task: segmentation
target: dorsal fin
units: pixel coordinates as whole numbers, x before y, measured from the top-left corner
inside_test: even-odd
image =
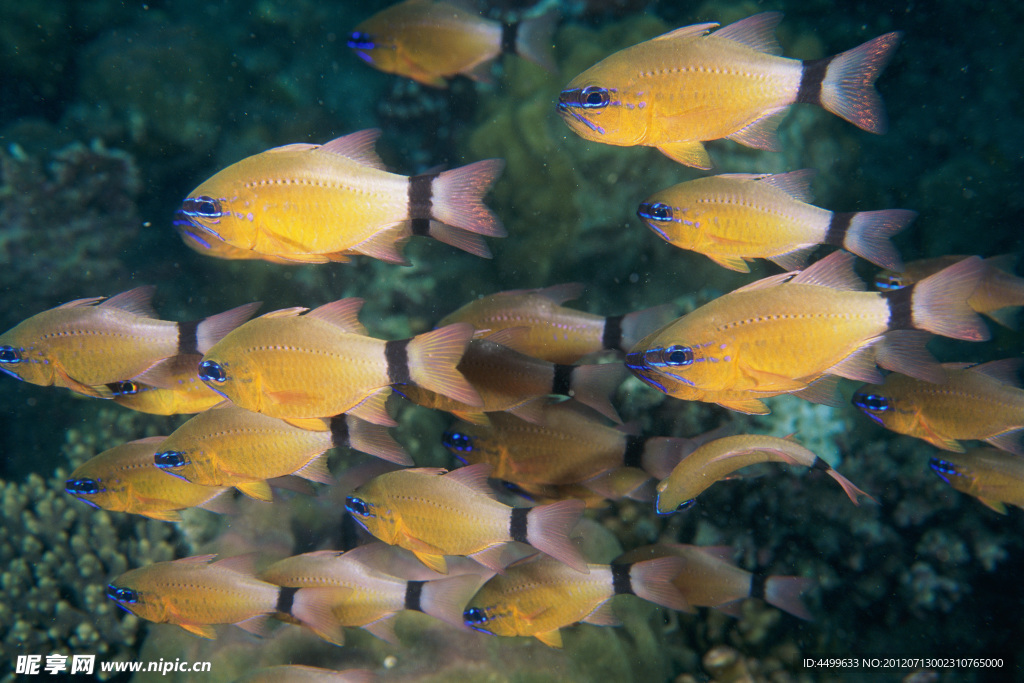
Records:
[[[105,297],[91,297],[73,300],[57,306],[54,310],[93,305],[104,300]]]
[[[358,321],[358,314],[364,303],[364,299],[356,297],[350,297],[325,304],[307,313],[305,317],[322,319],[346,332],[355,334],[366,335],[366,328]]]
[[[560,284],[540,289],[531,290],[537,295],[547,299],[556,304],[561,304],[565,302],[577,299],[584,292],[584,284],[577,282]]]
[[[186,557],[175,560],[173,562],[181,564],[208,564],[218,555],[214,554],[209,554]]]
[[[790,283],[794,284],[817,285],[839,290],[864,291],[865,287],[863,283],[853,270],[855,256],[848,252],[839,250],[816,262],[796,275]]]
[[[374,149],[374,145],[381,133],[380,129],[373,128],[355,132],[348,135],[336,138],[319,147],[324,151],[341,155],[359,163],[376,169],[385,170],[384,164]]]
[[[1009,358],[988,362],[970,367],[970,371],[982,374],[1003,384],[1018,388],[1022,387],[1022,382],[1021,371],[1024,366],[1024,359],[1018,358]]]
[[[447,473],[445,477],[457,482],[463,485],[477,493],[496,499],[496,494],[487,482],[487,480],[492,471],[492,466],[488,463],[479,463],[472,465],[456,469]]]
[[[320,147],[320,145],[310,143],[293,143],[289,144],[283,145],[266,150],[267,152],[276,153],[298,151],[304,151]]]
[[[716,22],[710,22],[682,27],[656,37],[652,40],[681,39],[699,37],[721,26]]]
[[[794,199],[804,202],[811,202],[813,198],[810,188],[810,183],[816,174],[815,169],[802,169],[786,173],[767,175],[763,176],[760,180],[763,184],[771,186],[786,193]]]
[[[282,309],[266,313],[259,317],[258,319],[263,318],[291,317],[297,316],[310,309],[304,307],[292,307],[290,308]]]
[[[775,36],[775,29],[783,17],[783,13],[773,11],[760,13],[740,20],[715,31],[714,36],[743,44],[757,51],[772,55],[782,55],[782,49]]]
[[[256,575],[255,567],[259,554],[255,552],[223,558],[213,562],[213,566],[225,569],[241,574],[252,576]]]
[[[99,306],[119,309],[146,318],[154,318],[158,317],[151,304],[151,299],[155,291],[155,287],[151,285],[145,285],[123,292],[103,301]]]

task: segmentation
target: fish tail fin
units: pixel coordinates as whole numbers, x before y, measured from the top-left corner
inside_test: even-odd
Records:
[[[470,600],[487,579],[487,575],[475,574],[466,574],[442,579],[430,580],[423,585],[419,608],[423,612],[459,628],[465,628],[463,617],[463,611]]]
[[[195,353],[204,354],[216,343],[233,330],[248,320],[260,306],[262,302],[252,302],[206,318],[198,322],[194,327],[195,343],[195,349],[180,349],[178,353]],[[180,323],[179,328],[179,347],[183,346],[183,334],[190,323]]]
[[[615,348],[626,353],[641,339],[674,319],[673,308],[670,304],[664,304],[627,314],[618,318],[617,323],[620,329],[619,339],[616,346],[607,345],[608,348]],[[615,321],[615,317],[606,319],[604,335],[606,339],[611,336],[609,332],[609,323]]]
[[[457,369],[457,367],[474,332],[472,325],[465,323],[454,323],[420,335],[408,340],[407,349],[407,368],[404,373],[418,386],[472,406],[482,406],[482,400],[477,392]],[[391,371],[389,359],[389,374]]]
[[[441,173],[431,182],[430,197],[430,218],[451,226],[482,235],[493,237],[504,237],[506,233],[499,218],[483,203],[483,198],[503,170],[505,163],[503,159],[487,159]],[[415,184],[415,177],[410,181]]]
[[[858,212],[851,214],[834,214],[833,225],[837,224],[835,218],[848,219],[849,222],[841,243],[834,246],[840,246],[881,267],[897,271],[902,270],[903,264],[898,251],[889,239],[901,231],[916,218],[917,213],[911,210],[892,209],[888,210]]]
[[[806,608],[801,599],[804,593],[815,585],[815,581],[809,578],[794,576],[768,576],[764,584],[764,600],[770,604],[794,616],[807,621],[813,620],[812,616]]]
[[[646,439],[641,459],[641,465],[644,471],[659,480],[667,478],[678,464],[684,458],[696,449],[698,444],[691,439],[674,437],[655,437]]]
[[[560,15],[556,9],[552,8],[537,16],[528,18],[514,25],[515,37],[513,52],[518,55],[540,66],[550,72],[557,73],[557,68],[554,62],[552,47],[553,43],[553,37]]]
[[[901,32],[891,32],[875,38],[857,47],[829,58],[804,63],[802,80],[798,101],[818,103],[827,110],[866,131],[878,134],[885,133],[888,125],[883,103],[874,85],[875,80],[890,60],[901,38]]]
[[[895,321],[897,329],[909,327],[952,338],[973,341],[984,341],[990,339],[990,332],[981,318],[966,302],[976,288],[985,270],[983,262],[979,257],[973,256],[948,267],[908,287],[883,293],[890,303],[890,328]],[[905,296],[910,296],[910,321],[901,320],[897,311],[906,307]],[[904,293],[909,288],[912,292]]]
[[[693,611],[678,587],[673,584],[674,579],[683,571],[686,563],[682,557],[670,556],[641,561],[629,566],[629,587],[636,596],[653,603],[675,610],[687,612]],[[613,568],[622,565],[612,565]]]
[[[607,363],[571,366],[555,365],[556,379],[564,368],[570,368],[568,392],[555,391],[554,393],[565,393],[617,423],[621,423],[621,419],[611,402],[609,397],[623,380],[628,371],[622,363]]]
[[[582,573],[589,573],[586,561],[571,540],[569,534],[580,518],[586,504],[581,500],[564,500],[530,509],[527,515],[526,541],[532,546]]]
[[[333,445],[348,447],[400,465],[409,466],[413,465],[413,461],[403,448],[392,436],[387,427],[364,420],[348,414],[343,414],[330,418]]]
[[[340,600],[351,589],[332,587],[305,587],[295,591],[289,616],[308,628],[321,638],[339,646],[343,646],[345,641],[344,629],[331,606]]]
[[[815,458],[814,463],[810,466],[814,469],[819,469],[823,470],[840,485],[851,501],[856,505],[860,506],[860,498],[862,497],[874,503],[878,503],[874,498],[862,490],[820,458]]]
[[[446,225],[437,221],[430,221],[428,235],[432,238],[461,250],[486,259],[492,258],[492,254],[486,242],[479,234],[466,230]]]

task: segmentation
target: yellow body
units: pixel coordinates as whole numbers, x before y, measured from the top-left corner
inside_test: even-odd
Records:
[[[663,239],[677,247],[701,253],[723,266],[741,272],[750,272],[746,262],[756,258],[776,258],[800,249],[823,243],[829,227],[832,212],[806,203],[772,184],[771,177],[744,175],[717,175],[682,183],[656,193],[646,200],[644,204],[661,204],[671,208],[671,221],[643,219]]]
[[[152,318],[140,311],[140,302],[148,309],[148,295],[135,297],[134,303],[124,307],[117,304],[140,288],[103,302],[102,298],[80,299],[35,315],[0,336],[0,346],[10,346],[22,356],[19,362],[2,364],[3,370],[25,381],[42,386],[61,386],[93,397],[100,394],[92,387],[134,378],[161,360],[177,354],[178,348],[178,323]]]
[[[350,45],[362,59],[379,70],[404,76],[433,87],[446,87],[445,78],[460,74],[477,78],[477,67],[499,56],[501,51],[502,27],[499,22],[486,19],[447,3],[428,0],[406,0],[381,11],[359,24],[354,30]]]
[[[723,549],[672,543],[660,543],[635,549],[618,558],[615,562],[638,562],[650,559],[671,556],[679,557],[686,560],[673,582],[691,606],[700,607],[714,607],[750,596],[752,574],[719,557],[717,551]]]
[[[1024,460],[1018,455],[1011,454],[1004,451],[986,447],[972,450],[962,454],[949,455],[944,454],[939,458],[932,458],[932,469],[954,489],[977,498],[985,505],[1002,514],[1006,512],[1004,503],[1024,508]]]
[[[864,385],[858,390],[854,400],[870,417],[890,430],[925,440],[942,449],[959,452],[964,450],[959,440],[998,440],[999,436],[1024,428],[1024,390],[1015,385],[986,373],[986,365],[965,368],[959,364],[943,364],[947,380],[938,385],[895,373],[887,375],[882,385]],[[887,407],[882,410],[871,410],[862,405],[861,396],[873,396],[883,400]]]
[[[223,396],[213,391],[197,377],[197,368],[202,356],[189,354],[175,356],[167,361],[167,386],[153,386],[143,382],[125,381],[112,384],[109,388],[113,391],[113,400],[120,405],[141,412],[160,415],[191,414],[202,412],[224,401]]]
[[[299,428],[279,419],[230,405],[198,414],[174,431],[159,447],[160,452],[174,451],[182,454],[189,464],[166,470],[195,484],[207,486],[235,486],[247,493],[260,493],[244,485],[293,474],[317,481],[329,481],[324,461],[314,462],[318,457],[333,446],[331,432],[322,420],[311,421],[317,430]],[[270,494],[265,489],[260,497]],[[311,469],[300,472],[312,463]]]
[[[215,635],[209,625],[236,623],[275,612],[280,588],[259,580],[250,575],[233,569],[233,558],[211,563],[212,556],[197,556],[171,562],[160,562],[126,572],[111,582],[111,587],[133,590],[137,596],[136,603],[117,603],[140,618],[159,623],[175,624],[204,637],[211,638]]]
[[[67,492],[85,502],[107,510],[137,514],[156,519],[170,521],[180,521],[179,510],[204,505],[223,493],[226,488],[197,485],[168,475],[155,466],[153,456],[166,437],[152,437],[123,444],[98,454],[69,474]],[[95,482],[96,493],[83,494],[81,484],[73,491],[71,484],[84,480]]]

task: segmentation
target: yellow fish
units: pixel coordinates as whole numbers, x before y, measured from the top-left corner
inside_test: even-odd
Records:
[[[656,511],[660,514],[667,514],[690,507],[700,493],[739,469],[758,463],[775,462],[804,466],[825,472],[837,482],[855,505],[859,505],[858,496],[870,497],[808,449],[790,439],[761,435],[737,435],[717,439],[702,445],[683,459],[657,487]]]
[[[442,443],[457,458],[469,464],[484,462],[493,466],[491,477],[517,484],[565,485],[585,482],[604,472],[628,469],[636,487],[652,477],[664,478],[680,460],[695,447],[689,439],[637,436],[606,425],[594,412],[570,401],[544,404],[540,422],[531,424],[509,413],[491,413],[488,425],[465,423],[456,424],[444,433]]]
[[[96,297],[75,300],[35,315],[0,335],[0,371],[24,381],[43,386],[60,386],[88,396],[111,398],[111,392],[105,385],[135,378],[161,362],[177,355],[203,353],[230,331],[250,317],[260,303],[247,304],[200,321],[181,323],[157,319],[150,302],[155,287],[142,286],[107,299]]]
[[[922,439],[944,450],[964,452],[959,440],[983,440],[991,445],[1024,457],[1024,391],[1021,387],[1022,360],[1018,359],[1006,359],[973,366],[959,363],[944,364],[945,382],[934,384],[893,373],[885,377],[884,383],[864,385],[854,393],[852,402],[873,420],[892,431]]]
[[[901,33],[887,33],[849,51],[823,59],[806,61],[780,57],[781,49],[773,33],[783,14],[776,12],[763,12],[719,29],[716,22],[687,26],[615,53],[574,78],[559,95],[558,112],[573,131],[585,139],[621,146],[650,145],[679,163],[707,170],[712,165],[702,142],[726,138],[756,149],[779,151],[776,128],[792,103],[815,103],[869,132],[884,133],[887,127],[882,101],[872,84],[891,58]]]
[[[586,564],[569,539],[568,534],[579,519],[584,506],[581,501],[566,501],[530,508],[512,508],[498,501],[486,481],[491,468],[484,463],[447,472],[443,469],[425,468],[406,469],[383,474],[360,486],[346,500],[346,508],[355,521],[380,540],[412,551],[425,565],[441,573],[447,573],[446,555],[468,556],[495,571],[501,571],[507,558],[506,547],[512,541],[525,543],[569,565],[576,571],[586,571]]]
[[[438,325],[467,321],[477,329],[476,337],[487,337],[501,330],[517,329],[515,349],[536,358],[559,364],[572,364],[586,355],[607,349],[625,352],[639,339],[669,321],[670,306],[659,306],[620,316],[605,317],[561,306],[562,302],[578,298],[584,289],[581,283],[569,283],[541,289],[509,290],[474,300],[442,319]]]
[[[961,454],[930,458],[930,468],[941,478],[956,490],[978,498],[984,505],[1001,514],[1006,514],[1005,503],[1024,508],[1024,461],[1021,456],[990,448],[978,448]]]
[[[100,453],[75,469],[66,481],[65,492],[94,507],[112,511],[131,513],[166,521],[181,521],[180,510],[195,507],[202,507],[220,512],[221,495],[229,488],[204,486],[166,476],[155,466],[153,457],[166,437],[158,436],[131,441]]]
[[[334,482],[327,469],[326,451],[338,447],[364,448],[372,454],[398,464],[411,465],[412,461],[387,432],[386,428],[346,415],[340,415],[329,420],[315,419],[302,421],[303,428],[282,420],[230,405],[200,413],[183,424],[159,445],[153,459],[157,468],[186,481],[206,486],[234,486],[247,495],[260,500],[271,501],[272,495],[267,480],[294,474],[309,480],[329,484]]]
[[[199,379],[197,369],[202,356],[198,354],[185,354],[172,357],[153,370],[142,374],[137,380],[127,380],[106,384],[107,388],[111,393],[113,401],[130,409],[145,413],[161,415],[190,414],[202,412],[224,401],[223,396],[215,392]],[[145,383],[144,378],[158,382],[161,386]]]
[[[431,391],[425,386],[408,385],[398,388],[399,393],[419,405],[449,412],[466,421],[484,424],[488,421],[486,413],[508,411],[531,423],[541,420],[542,400],[549,395],[570,396],[616,422],[621,420],[607,397],[621,382],[625,373],[620,363],[568,365],[552,363],[529,356],[505,345],[506,337],[520,332],[519,328],[496,333],[487,339],[472,339],[458,365],[458,370],[478,392],[481,401],[473,404]]]
[[[274,417],[299,419],[334,416],[346,412],[375,424],[394,425],[384,406],[393,384],[419,386],[470,405],[480,405],[481,399],[456,368],[473,333],[470,324],[453,324],[406,340],[386,341],[367,336],[357,316],[364,300],[352,297],[329,303],[300,316],[304,308],[290,308],[268,313],[243,325],[208,350],[199,366],[199,376],[206,384],[239,406]]]
[[[672,581],[690,605],[697,607],[711,607],[732,614],[738,603],[748,598],[758,598],[801,619],[812,620],[811,616],[801,601],[801,596],[816,583],[806,577],[756,574],[742,569],[729,560],[733,550],[728,547],[708,547],[671,543],[659,543],[634,549],[616,559],[615,563],[632,563],[660,557],[674,556],[685,560],[682,569]]]
[[[836,213],[811,205],[809,182],[815,171],[806,169],[776,175],[726,174],[681,183],[653,195],[640,204],[637,215],[661,238],[677,247],[701,253],[722,266],[740,272],[749,272],[748,261],[758,258],[769,259],[787,270],[801,269],[817,246],[824,244],[841,247],[885,268],[899,269],[902,263],[898,253],[888,238],[904,229],[916,216],[916,212],[898,209],[849,213]]]
[[[854,256],[839,250],[795,275],[787,273],[760,280],[716,299],[643,339],[626,356],[626,366],[644,382],[677,398],[712,402],[746,412],[764,412],[761,397],[804,391],[827,374],[870,382],[881,379],[876,365],[932,381],[941,381],[941,368],[930,362],[920,330],[964,340],[986,340],[989,335],[985,324],[965,302],[980,277],[981,259],[967,259],[908,288],[883,293],[855,291],[864,287],[851,268]]]
[[[448,87],[446,79],[461,74],[479,81],[490,82],[489,71],[491,62],[503,53],[517,54],[549,70],[554,70],[550,46],[558,15],[553,11],[510,24],[484,18],[448,2],[428,0],[406,0],[380,11],[358,25],[348,37],[348,45],[363,61],[384,72],[393,73],[413,79],[425,85],[442,88]]]
[[[206,246],[219,258],[237,258],[240,250],[299,263],[345,262],[351,254],[362,254],[393,263],[408,264],[400,249],[410,235],[428,235],[458,248],[488,258],[491,254],[480,236],[504,237],[501,223],[481,201],[505,164],[500,158],[482,161],[452,170],[409,177],[387,172],[373,148],[380,130],[360,131],[320,145],[298,143],[275,148],[246,158],[221,171],[193,190],[176,213],[175,226],[193,248]]]
[[[381,552],[377,546],[390,547],[377,542],[342,553],[335,551],[317,551],[283,559],[260,573],[260,578],[277,585],[302,588],[309,604],[317,604],[319,609],[310,614],[296,613],[296,618],[324,639],[339,645],[344,643],[343,627],[361,627],[388,642],[397,643],[394,628],[395,617],[405,609],[423,612],[462,629],[462,612],[469,600],[486,579],[478,573],[447,577],[434,573],[427,579],[409,580],[369,566]],[[371,561],[363,563],[368,555]]]
[[[1011,329],[1017,329],[1017,317],[1020,307],[1024,305],[1024,279],[1012,273],[1018,257],[1012,255],[985,258],[983,275],[977,287],[968,299],[968,304],[976,311]],[[875,279],[876,288],[885,291],[905,287],[966,258],[964,255],[950,255],[933,258],[921,259],[907,263],[900,273],[890,270],[880,272]]]
[[[539,557],[512,565],[504,574],[491,578],[473,598],[464,613],[465,625],[481,632],[505,636],[533,636],[550,647],[562,647],[561,628],[581,621],[597,625],[619,625],[611,607],[610,598],[620,594],[630,594],[674,610],[693,611],[671,581],[682,569],[683,561],[672,556],[631,564],[606,565],[587,564],[588,573],[584,575],[551,558]]]
[[[261,636],[265,629],[265,617],[281,612],[290,613],[296,605],[306,606],[301,591],[277,586],[255,578],[252,571],[252,556],[235,556],[212,562],[216,555],[202,555],[166,562],[159,562],[126,572],[112,581],[107,588],[107,597],[124,610],[140,618],[157,623],[171,623],[202,637],[212,639],[216,637],[213,624],[233,624]]]

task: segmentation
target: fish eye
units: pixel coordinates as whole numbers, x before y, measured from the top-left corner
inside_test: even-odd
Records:
[[[0,363],[18,363],[23,360],[19,349],[17,349],[9,345],[2,345],[0,348]]]
[[[367,50],[373,49],[376,45],[373,38],[370,34],[360,31],[353,31],[350,35],[347,44],[350,49]]]
[[[119,603],[126,603],[133,604],[138,601],[138,593],[131,589],[118,587],[113,584],[108,584],[107,591],[107,597],[112,600]]]
[[[363,500],[356,497],[350,496],[346,498],[346,510],[352,514],[362,517],[368,517],[373,516],[370,510],[371,506]]]
[[[601,108],[606,107],[609,103],[610,97],[607,89],[599,86],[587,86],[580,91],[579,98],[580,104],[585,108]]]
[[[872,412],[885,412],[892,409],[892,405],[889,398],[881,395],[863,393],[858,392],[853,395],[852,403],[860,409]]]
[[[198,375],[201,380],[211,382],[222,383],[226,381],[227,376],[222,366],[218,363],[214,361],[203,361],[199,363],[198,371]]]
[[[693,352],[691,348],[687,346],[677,345],[673,345],[664,350],[663,354],[664,364],[672,366],[685,366],[691,364],[694,359]]]
[[[637,211],[637,215],[642,219],[651,220],[661,222],[672,221],[672,209],[668,205],[661,203],[641,203]]]
[[[106,385],[115,396],[133,395],[139,393],[139,385],[131,380],[110,383]]]
[[[211,219],[216,219],[223,216],[223,212],[221,208],[220,202],[216,199],[206,196],[202,196],[194,198],[186,199],[183,208],[186,214]]]
[[[463,614],[465,624],[472,627],[472,626],[486,623],[489,619],[486,610],[476,607],[466,608]]]
[[[100,485],[98,480],[87,478],[78,478],[76,479],[70,479],[66,481],[66,485],[65,492],[72,495],[95,495],[105,490]]]
[[[675,511],[682,511],[691,508],[696,503],[696,499],[690,499],[680,503],[677,507]]]
[[[879,274],[876,278],[875,284],[878,289],[883,290],[892,290],[899,289],[905,286],[902,276],[899,274]]]
[[[941,478],[949,484],[948,476],[963,476],[954,463],[935,457],[929,459],[929,467]]]
[[[154,462],[155,466],[161,469],[166,469],[179,468],[189,464],[189,460],[183,452],[171,450],[154,454]]]
[[[459,432],[447,431],[442,438],[442,445],[446,448],[461,452],[471,452],[473,449],[474,438],[467,434]]]

